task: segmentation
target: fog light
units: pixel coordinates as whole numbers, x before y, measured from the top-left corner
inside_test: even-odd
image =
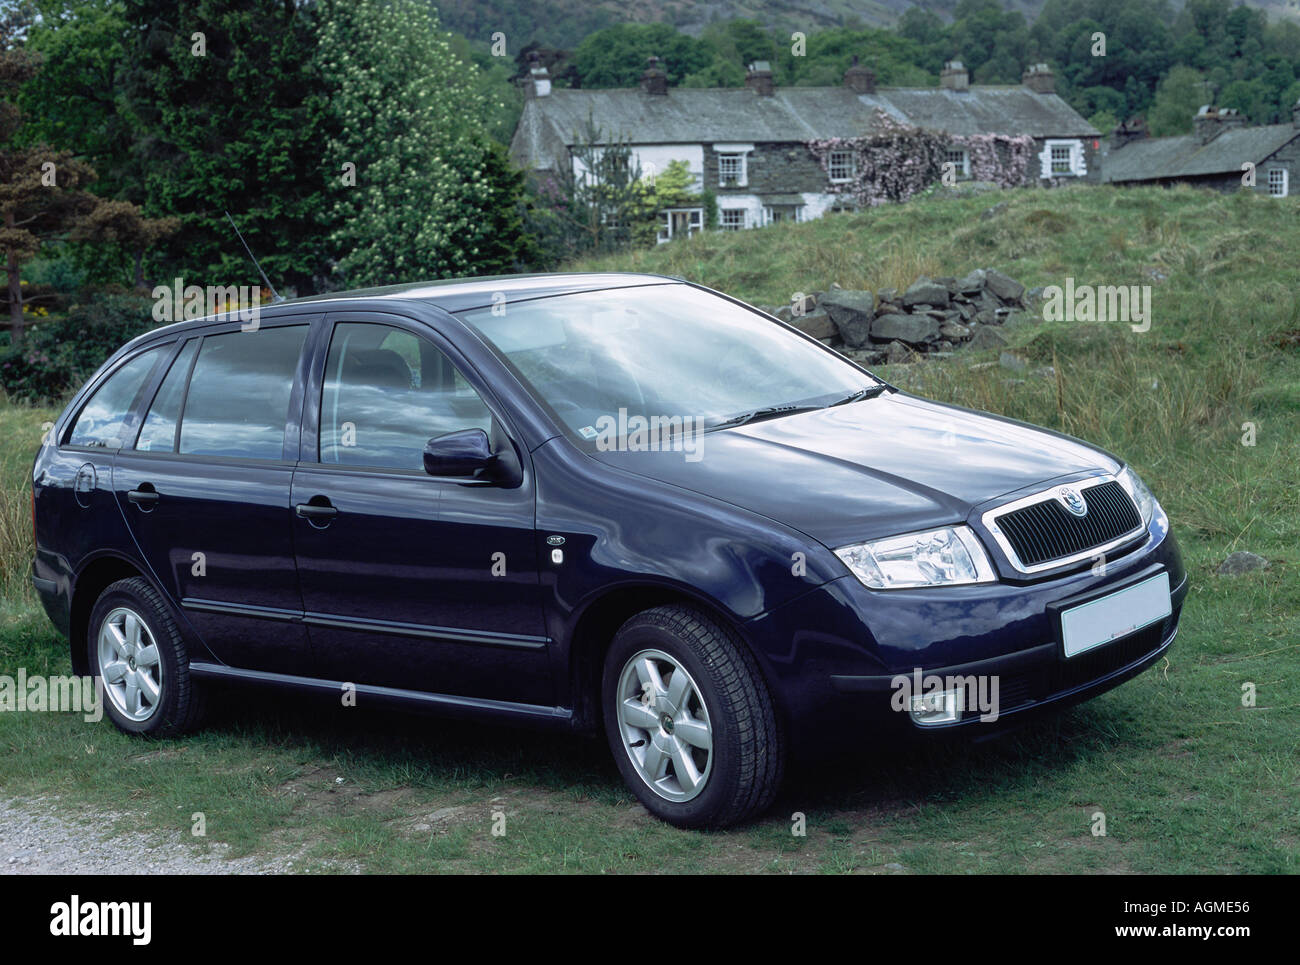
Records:
[[[963,691],[959,689],[950,691],[937,691],[921,695],[911,696],[910,701],[910,716],[915,723],[921,726],[931,726],[958,722],[963,710]]]

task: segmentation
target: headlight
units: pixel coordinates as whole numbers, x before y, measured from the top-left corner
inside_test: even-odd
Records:
[[[1118,476],[1118,480],[1136,504],[1145,525],[1149,526],[1154,516],[1157,503],[1152,493],[1130,466],[1125,466]]]
[[[930,531],[907,534],[839,548],[834,551],[864,585],[877,589],[887,589],[983,583],[996,581],[996,577],[986,553],[974,533],[967,526],[955,526]]]

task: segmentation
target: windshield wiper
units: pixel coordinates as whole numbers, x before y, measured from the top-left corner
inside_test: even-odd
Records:
[[[834,407],[876,397],[892,387],[884,383],[880,383],[866,387],[855,392],[850,395],[829,404],[825,407]]]
[[[723,428],[728,428],[805,411],[810,411],[837,406],[875,397],[893,388],[883,382],[863,388],[841,399],[824,405],[792,404],[764,407],[726,419],[706,428],[705,432]]]
[[[780,417],[798,412],[816,410],[822,406],[790,404],[786,405],[764,407],[723,420],[703,430],[707,432],[719,429],[733,427],[767,419]]]

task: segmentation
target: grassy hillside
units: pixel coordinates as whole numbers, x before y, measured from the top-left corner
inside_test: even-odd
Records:
[[[1034,730],[986,744],[883,752],[832,772],[796,773],[769,816],[751,826],[716,835],[677,831],[652,819],[630,799],[603,747],[594,742],[328,707],[268,695],[222,696],[209,727],[193,737],[143,744],[73,715],[0,714],[0,797],[54,800],[59,812],[99,829],[109,812],[125,827],[154,829],[196,849],[296,856],[295,870],[449,871],[1104,872],[1300,872],[1300,716],[1295,695],[1300,679],[1300,499],[1300,311],[1297,307],[1300,202],[1194,192],[1090,190],[1010,193],[963,200],[931,200],[808,224],[709,236],[575,267],[676,273],[766,304],[829,286],[903,286],[920,273],[959,274],[992,265],[1029,284],[1152,284],[1154,322],[1144,335],[1122,325],[1028,324],[1008,333],[1030,368],[1014,373],[977,354],[881,370],[904,387],[1063,429],[1111,448],[1136,464],[1170,512],[1192,576],[1180,636],[1166,661],[1116,690]],[[29,556],[26,475],[47,412],[0,406],[3,573],[17,574],[0,606],[0,674],[67,672],[65,646],[20,588]],[[1234,578],[1216,576],[1215,566],[1229,550],[1249,548],[1273,560],[1272,568]],[[190,815],[205,813],[209,838],[190,838]],[[807,815],[807,837],[790,834],[794,812]],[[1257,686],[1257,707],[1242,707],[1242,684]],[[1241,445],[1245,421],[1256,424],[1256,446]],[[506,836],[491,834],[497,812],[509,816]],[[1097,811],[1106,814],[1107,836],[1092,834]],[[980,214],[1004,200],[1008,206],[986,221]],[[1050,364],[1054,377],[1030,374]]]

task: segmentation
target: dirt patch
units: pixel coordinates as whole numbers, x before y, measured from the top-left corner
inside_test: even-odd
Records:
[[[310,815],[338,815],[351,813],[384,812],[415,805],[414,796],[409,788],[397,788],[372,792],[364,790],[361,786],[345,778],[334,769],[313,766],[280,785],[278,794],[291,800],[296,810],[301,809]]]

